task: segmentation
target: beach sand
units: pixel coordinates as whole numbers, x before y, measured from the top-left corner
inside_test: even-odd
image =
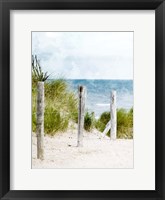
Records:
[[[32,132],[32,168],[133,168],[133,139],[124,139],[110,140],[109,137],[101,138],[100,134],[97,130],[93,130],[93,131],[89,133],[84,130],[83,136],[84,134],[83,141],[83,147],[77,147],[77,129],[73,130],[70,130],[65,133],[56,133],[54,137],[48,136],[44,136],[44,160],[37,159],[37,145],[36,147],[37,141],[36,134]]]

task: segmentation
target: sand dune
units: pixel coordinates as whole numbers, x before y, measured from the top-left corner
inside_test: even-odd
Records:
[[[83,143],[83,147],[77,147],[77,130],[71,130],[64,133],[57,133],[54,137],[46,136],[44,138],[44,144],[45,150],[44,155],[45,159],[41,161],[41,160],[37,159],[37,148],[36,144],[37,140],[36,138],[36,134],[32,133],[32,168],[133,168],[133,140],[127,139],[123,139],[111,140],[107,137],[101,139],[99,131],[95,130],[90,133],[84,132]]]

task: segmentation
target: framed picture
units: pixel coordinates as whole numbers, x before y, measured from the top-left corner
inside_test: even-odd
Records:
[[[104,32],[92,31],[58,32],[54,31],[50,32],[32,32],[32,92],[33,96],[32,101],[32,142],[32,168],[70,168],[74,169],[99,168],[114,168],[133,168],[133,32],[112,32],[108,31]],[[42,124],[38,125],[38,117],[39,113],[43,115]],[[46,105],[39,111],[38,101]],[[40,92],[44,93],[43,98],[39,101],[38,96]],[[44,59],[44,55],[50,54],[52,55]],[[84,131],[81,127],[81,123],[84,123]],[[81,93],[78,88],[84,90]],[[40,142],[46,145],[40,146]],[[41,139],[36,135],[40,135]],[[41,76],[42,73],[46,75]],[[42,88],[38,88],[42,85]]]
[[[43,0],[20,1],[12,0],[10,1],[1,1],[0,37],[2,46],[0,55],[1,61],[0,74],[1,78],[0,125],[1,129],[0,170],[0,194],[2,199],[32,199],[36,198],[43,199],[74,198],[78,199],[107,198],[112,199],[117,198],[122,199],[126,198],[137,199],[164,199],[164,141],[164,70],[164,13],[165,6],[164,1],[110,1],[67,1],[61,2],[54,0],[47,2]]]

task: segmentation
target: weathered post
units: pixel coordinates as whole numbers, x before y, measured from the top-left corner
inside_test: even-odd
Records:
[[[78,137],[77,146],[80,147],[78,146],[83,146],[83,132],[84,122],[85,106],[85,88],[83,86],[79,86],[78,88],[79,98],[79,105],[78,120]]]
[[[117,123],[116,118],[117,120],[116,107],[116,91],[112,91],[111,94],[111,102],[110,106],[111,120],[111,139],[115,140],[117,136],[116,132],[117,130]]]
[[[44,158],[44,82],[38,82],[37,87],[37,132],[36,130],[37,134],[37,158],[43,160]]]

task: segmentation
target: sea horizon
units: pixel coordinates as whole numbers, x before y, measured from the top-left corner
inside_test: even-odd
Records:
[[[97,79],[99,78],[95,79],[89,78],[91,79],[87,78],[80,78],[82,79],[77,78],[73,79],[74,78],[59,77],[55,78],[49,78],[47,79],[48,81],[53,80],[63,79],[66,80],[114,80],[119,81],[117,80],[122,81],[133,81],[133,79],[103,79],[101,78]]]

